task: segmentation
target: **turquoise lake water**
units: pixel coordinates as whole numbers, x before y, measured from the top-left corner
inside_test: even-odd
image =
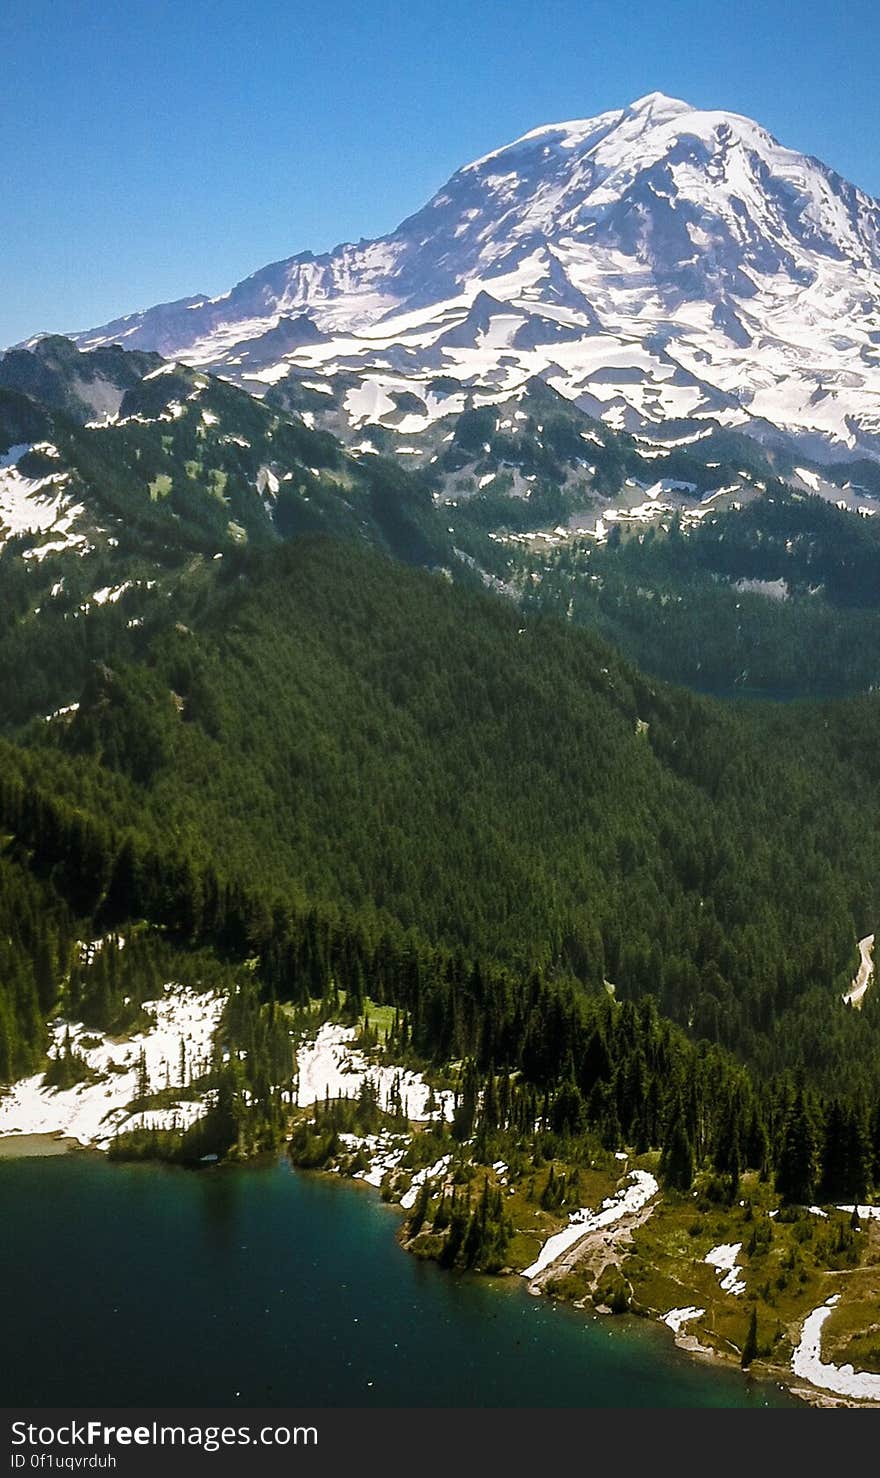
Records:
[[[368,1190],[294,1172],[283,1162],[195,1173],[153,1166],[118,1166],[92,1154],[0,1161],[0,1246],[3,1274],[4,1337],[0,1346],[0,1405],[414,1406],[583,1406],[646,1407],[791,1405],[794,1399],[778,1387],[691,1360],[676,1350],[666,1330],[645,1321],[597,1318],[529,1296],[519,1281],[456,1276],[406,1255],[395,1242],[396,1214]]]

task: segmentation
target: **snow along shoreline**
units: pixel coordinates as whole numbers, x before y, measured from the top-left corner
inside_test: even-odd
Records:
[[[58,1019],[50,1024],[52,1054],[62,1053],[68,1030],[71,1045],[99,1076],[97,1081],[79,1083],[68,1089],[45,1087],[42,1073],[17,1081],[0,1098],[0,1138],[13,1142],[35,1136],[65,1138],[105,1152],[119,1130],[187,1128],[205,1113],[206,1100],[183,1097],[164,1107],[131,1113],[144,1070],[150,1095],[168,1088],[179,1079],[182,1046],[189,1078],[198,1077],[208,1066],[224,997],[167,984],[163,996],[142,1006],[153,1020],[150,1028],[118,1041],[81,1024]],[[419,1074],[393,1066],[377,1065],[352,1044],[357,1029],[324,1022],[314,1039],[300,1044],[298,1051],[298,1104],[306,1106],[337,1097],[357,1097],[365,1081],[374,1084],[380,1105],[387,1107],[398,1097],[410,1119],[426,1121],[432,1117],[451,1120],[454,1100],[451,1092],[433,1090]],[[568,1226],[547,1239],[535,1260],[520,1276],[533,1282],[582,1239],[641,1211],[659,1191],[658,1181],[648,1172],[635,1169],[598,1210],[583,1207],[571,1214]],[[836,1294],[807,1316],[791,1360],[791,1372],[817,1390],[852,1400],[880,1402],[880,1375],[822,1361],[821,1333],[840,1297]],[[377,1188],[386,1173],[400,1165],[407,1139],[387,1132],[374,1136],[340,1135],[349,1150],[365,1149],[371,1163],[355,1177]],[[725,1291],[740,1293],[736,1260],[742,1244],[726,1244],[713,1249],[704,1260],[714,1266]],[[448,1155],[415,1172],[400,1205],[411,1210],[422,1182],[441,1178],[449,1169]],[[683,1326],[704,1314],[702,1307],[678,1307],[658,1316],[682,1345]],[[861,1219],[880,1218],[880,1207],[859,1206]]]
[[[365,1083],[371,1085],[380,1109],[393,1112],[398,1105],[408,1119],[416,1122],[453,1120],[454,1094],[446,1090],[434,1090],[421,1075],[397,1066],[376,1064],[354,1045],[358,1029],[324,1021],[313,1039],[300,1042],[296,1048],[297,1072],[297,1104],[301,1107],[315,1106],[337,1098],[357,1099]],[[367,1158],[367,1166],[352,1176],[378,1189],[386,1175],[399,1170],[410,1141],[410,1135],[385,1128],[378,1134],[339,1134],[340,1141],[351,1154],[359,1151]],[[442,1175],[452,1158],[447,1154],[432,1167],[417,1171],[399,1204],[406,1210],[413,1206],[422,1180]]]
[[[662,1321],[676,1336],[680,1335],[682,1329],[685,1324],[705,1315],[705,1308],[696,1306],[675,1307],[662,1316]]]
[[[588,1234],[607,1228],[628,1215],[640,1211],[659,1190],[658,1182],[650,1172],[635,1170],[628,1177],[629,1184],[604,1200],[599,1211],[584,1207],[571,1214],[568,1226],[547,1239],[535,1261],[520,1276],[533,1280],[554,1263],[571,1247]]]
[[[357,1098],[365,1081],[373,1085],[381,1108],[390,1108],[398,1098],[410,1120],[453,1119],[454,1095],[446,1090],[433,1090],[420,1074],[393,1066],[377,1065],[352,1044],[357,1034],[356,1028],[325,1022],[312,1040],[303,1041],[297,1048],[298,1085],[296,1102],[303,1108],[339,1097]],[[520,1275],[532,1280],[560,1259],[566,1251],[590,1233],[603,1230],[642,1210],[659,1191],[657,1179],[647,1171],[634,1170],[627,1177],[627,1183],[603,1201],[599,1211],[584,1207],[572,1213],[567,1227],[547,1239],[534,1263]],[[386,1131],[377,1135],[339,1135],[348,1151],[364,1150],[369,1159],[369,1167],[356,1173],[355,1178],[378,1187],[385,1174],[398,1168],[405,1152],[408,1137]],[[405,1211],[414,1205],[419,1186],[444,1174],[452,1157],[445,1155],[434,1165],[417,1171],[399,1204]]]
[[[833,1295],[821,1306],[810,1313],[804,1322],[799,1344],[793,1352],[791,1365],[793,1373],[818,1388],[840,1396],[863,1400],[880,1401],[880,1374],[855,1370],[851,1363],[840,1366],[822,1362],[821,1338],[824,1325],[839,1301],[839,1295]]]
[[[76,1022],[57,1019],[50,1024],[52,1055],[62,1054],[68,1030],[71,1046],[99,1076],[97,1081],[80,1082],[65,1090],[45,1086],[42,1073],[17,1081],[0,1099],[0,1137],[61,1136],[75,1140],[81,1145],[106,1150],[118,1130],[186,1128],[205,1114],[205,1100],[189,1098],[182,1086],[180,1099],[165,1107],[130,1113],[130,1104],[138,1098],[141,1074],[145,1074],[148,1093],[153,1094],[179,1083],[182,1051],[189,1080],[198,1077],[209,1065],[213,1039],[223,1007],[224,997],[168,984],[161,999],[143,1003],[143,1010],[154,1019],[151,1027],[120,1041]]]

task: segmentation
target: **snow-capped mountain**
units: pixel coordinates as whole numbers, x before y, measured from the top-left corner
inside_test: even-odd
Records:
[[[768,438],[779,427],[812,456],[880,455],[880,205],[818,161],[779,145],[759,124],[728,112],[699,110],[657,93],[592,119],[544,126],[460,169],[428,204],[383,239],[341,246],[319,257],[307,252],[264,268],[219,298],[196,297],[150,309],[75,337],[82,348],[118,343],[212,369],[258,394],[273,386],[305,387],[320,418],[323,390],[344,435],[380,420],[412,436],[442,415],[504,395],[536,375],[594,416],[643,435],[666,421],[709,420]]]

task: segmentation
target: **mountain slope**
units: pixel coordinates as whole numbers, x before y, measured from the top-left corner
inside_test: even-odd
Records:
[[[256,390],[291,379],[320,385],[342,374],[349,377],[344,409],[352,430],[395,409],[394,396],[417,395],[406,429],[416,433],[471,392],[505,393],[535,374],[613,426],[639,431],[673,417],[742,427],[763,439],[794,435],[803,449],[825,457],[880,452],[880,206],[820,162],[783,147],[754,122],[734,114],[700,110],[653,93],[625,108],[590,119],[543,127],[459,170],[425,207],[380,240],[344,246],[318,257],[305,253],[265,268],[217,299],[191,299],[129,316],[78,336],[81,345],[152,349],[210,367]]]
[[[8,723],[65,708],[76,699],[90,661],[104,661],[108,652],[144,653],[170,593],[183,584],[194,598],[215,561],[236,561],[240,550],[312,532],[336,534],[447,573],[463,584],[484,583],[533,610],[540,608],[598,627],[649,672],[700,687],[809,695],[865,691],[879,680],[873,633],[880,605],[872,571],[880,464],[867,461],[812,468],[730,429],[683,432],[681,423],[663,423],[648,443],[596,420],[537,377],[505,397],[445,414],[416,437],[406,431],[416,396],[398,395],[392,424],[365,426],[356,456],[338,443],[343,393],[279,384],[262,401],[206,372],[121,347],[81,352],[67,340],[47,338],[0,361],[0,673]],[[325,432],[305,425],[312,404],[332,399]]]
[[[246,546],[267,546],[304,532],[322,531],[375,545],[403,559],[443,568],[458,564],[461,578],[477,578],[454,555],[445,513],[434,507],[425,476],[377,455],[357,462],[330,435],[307,428],[298,416],[260,402],[224,380],[149,356],[117,349],[81,353],[66,340],[48,339],[0,360],[0,691],[3,695],[1,723],[14,724],[67,707],[76,697],[90,662],[145,653],[171,595],[183,585],[194,599],[217,563],[233,561]]]
[[[352,911],[373,940],[412,929],[423,941],[526,969],[538,966],[596,989],[609,978],[622,998],[654,993],[666,1015],[768,1067],[812,1058],[815,1071],[840,1049],[841,993],[851,977],[856,938],[866,933],[880,907],[875,754],[876,700],[823,712],[724,707],[646,682],[597,639],[555,621],[522,617],[515,607],[338,541],[305,539],[243,554],[235,569],[220,563],[194,601],[183,587],[171,597],[138,659],[109,649],[78,689],[76,710],[26,730],[27,749],[4,761],[119,836],[130,830],[159,853],[176,847],[197,871],[210,866],[229,884],[260,893],[268,918],[277,898],[297,908]],[[216,882],[192,885],[189,911],[209,913]],[[81,885],[100,889],[108,871],[98,867]]]
[[[205,372],[165,362],[140,374],[100,422],[69,401],[69,378],[89,384],[92,359],[49,342],[13,365],[24,380],[52,368],[51,406],[13,388],[0,390],[0,490],[27,509],[64,507],[50,528],[0,528],[0,685],[4,747],[6,834],[40,823],[48,880],[63,880],[78,915],[100,906],[126,833],[135,837],[125,886],[152,879],[148,917],[166,920],[163,879],[170,866],[186,918],[209,914],[217,888],[248,891],[262,923],[280,902],[354,915],[373,943],[414,930],[424,947],[439,946],[598,988],[607,977],[622,995],[657,994],[667,1015],[770,1068],[807,1059],[837,1072],[856,1028],[840,1021],[855,939],[872,929],[880,903],[875,699],[823,711],[725,708],[655,685],[582,630],[579,593],[564,590],[565,570],[531,571],[521,606],[475,591],[497,519],[532,518],[612,490],[618,500],[652,460],[539,381],[506,408],[462,411],[440,452],[454,476],[483,482],[482,461],[511,457],[523,481],[519,497],[485,486],[445,503],[429,480],[379,456],[350,457],[331,436]],[[873,522],[770,485],[739,511],[691,522],[683,546],[672,528],[654,566],[645,533],[591,545],[604,563],[582,571],[581,586],[607,590],[615,629],[671,568],[694,561],[712,578],[773,577],[867,604],[876,597]],[[747,451],[728,431],[676,449],[652,464],[687,480],[692,496]],[[376,556],[378,549],[462,575],[454,583]],[[16,1041],[39,1040],[26,986]],[[50,815],[56,797],[69,805],[66,840]],[[38,838],[22,835],[13,860],[22,866]],[[20,769],[36,792],[16,801],[14,777]],[[112,380],[138,367],[122,350]],[[639,588],[615,594],[617,568]],[[753,445],[756,480],[771,469]],[[315,529],[346,537],[289,539]]]

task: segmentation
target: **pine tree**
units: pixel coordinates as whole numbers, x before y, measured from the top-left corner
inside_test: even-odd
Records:
[[[743,1369],[747,1369],[752,1363],[756,1357],[758,1352],[757,1323],[757,1307],[753,1305],[751,1312],[747,1335],[742,1349],[741,1364]]]
[[[845,1196],[857,1202],[864,1200],[871,1177],[872,1149],[866,1118],[861,1104],[857,1103],[849,1108],[847,1116],[847,1169]]]
[[[798,1090],[785,1123],[782,1148],[776,1170],[775,1180],[778,1193],[784,1201],[797,1204],[812,1204],[815,1196],[816,1170],[816,1141],[802,1090]]]
[[[821,1155],[822,1174],[819,1189],[819,1195],[823,1202],[835,1202],[847,1195],[849,1137],[847,1115],[839,1100],[835,1099],[826,1107]]]
[[[138,1059],[137,1074],[137,1083],[136,1096],[138,1100],[142,1100],[146,1099],[149,1093],[149,1078],[145,1051],[142,1046]]]
[[[665,1185],[674,1190],[685,1191],[689,1189],[693,1181],[694,1173],[694,1156],[691,1142],[685,1127],[683,1114],[680,1109],[675,1112],[662,1152],[660,1163],[660,1175]]]
[[[415,1238],[421,1230],[425,1220],[430,1200],[430,1192],[427,1179],[424,1179],[419,1187],[415,1202],[408,1222],[407,1233],[410,1239]]]
[[[453,1137],[463,1143],[472,1136],[477,1109],[478,1089],[478,1080],[475,1064],[471,1058],[464,1063],[460,1093],[454,1110],[452,1127]]]

